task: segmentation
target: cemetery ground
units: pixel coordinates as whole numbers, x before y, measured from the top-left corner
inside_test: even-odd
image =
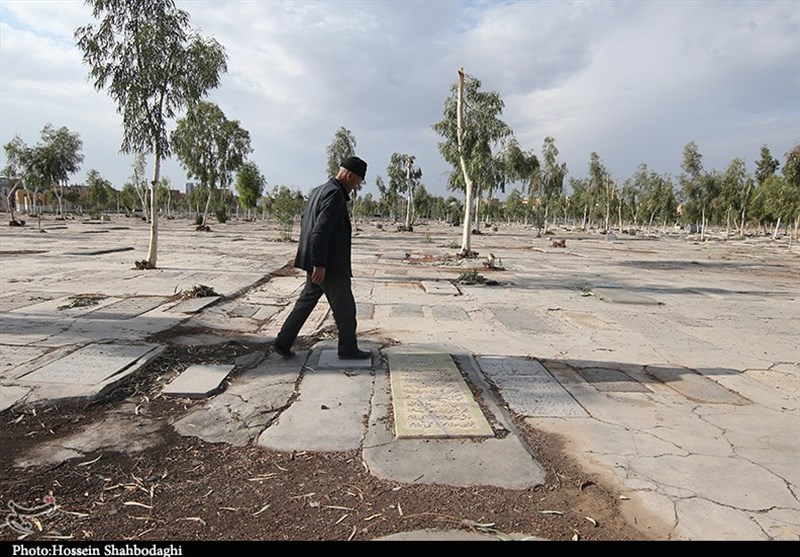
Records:
[[[146,253],[147,224],[116,216],[111,222],[51,220],[2,232],[0,242],[3,264],[0,311],[19,313],[23,296],[56,292],[66,301],[104,291],[108,300],[132,296],[157,298],[168,305],[201,282],[220,296],[208,309],[178,319],[170,327],[142,334],[142,340],[165,348],[157,357],[97,397],[22,401],[0,410],[0,503],[34,507],[53,496],[57,510],[28,517],[31,533],[20,533],[6,521],[0,528],[0,540],[156,540],[363,541],[426,530],[492,539],[626,541],[692,538],[679,513],[667,520],[638,499],[619,472],[635,455],[604,457],[597,444],[608,443],[599,429],[579,431],[567,415],[540,415],[519,406],[500,380],[492,382],[492,394],[512,419],[514,430],[546,475],[542,484],[520,489],[483,485],[462,486],[382,479],[371,473],[361,451],[275,450],[249,443],[214,442],[175,430],[174,424],[208,400],[163,396],[164,386],[193,364],[224,364],[266,353],[302,279],[290,266],[296,243],[279,241],[277,226],[261,221],[212,224],[209,231],[196,231],[190,219],[161,221],[158,270],[135,270],[133,263]],[[498,223],[473,237],[474,260],[456,258],[462,229],[423,223],[412,232],[397,232],[391,223],[359,222],[354,235],[354,288],[359,306],[359,335],[380,350],[399,344],[539,361],[562,382],[587,418],[611,424],[600,405],[620,403],[636,414],[657,398],[679,408],[722,407],[781,406],[797,426],[797,348],[793,345],[775,362],[773,345],[764,341],[774,328],[789,335],[774,341],[783,347],[797,323],[798,247],[761,236],[733,240],[718,234],[703,242],[678,230],[610,234],[554,227],[553,233],[539,238],[531,227]],[[0,330],[6,369],[29,362],[8,356],[23,348],[46,356],[71,343],[84,345],[76,313],[69,328],[38,336],[34,327],[16,336],[6,328]],[[42,463],[19,464],[44,447],[57,447],[87,431],[106,431],[107,442],[95,449]],[[330,315],[323,314],[302,333],[295,349],[311,351],[336,335]],[[755,522],[768,539],[796,539],[796,527],[765,510]],[[713,383],[697,388],[667,381],[664,369],[648,369],[655,362],[694,372]],[[486,392],[468,382],[477,403],[490,415]],[[597,381],[600,364],[625,379]],[[769,313],[779,300],[789,300],[787,313],[770,318]],[[761,402],[762,388],[776,391],[781,403]],[[437,296],[432,285],[454,286],[456,295]],[[747,376],[749,392],[730,387],[738,376]],[[241,379],[234,371],[223,381],[222,393]],[[727,297],[759,302],[760,313]],[[256,293],[271,296],[265,306],[253,301]],[[752,331],[751,346],[734,334]],[[621,428],[638,435],[633,424]],[[111,431],[120,422],[130,428]]]

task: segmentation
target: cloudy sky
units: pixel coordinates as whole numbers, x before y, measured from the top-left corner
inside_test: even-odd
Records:
[[[783,163],[785,153],[800,141],[800,3],[795,0],[759,1],[604,1],[328,0],[311,2],[266,0],[178,0],[177,4],[191,15],[191,26],[223,44],[230,59],[221,85],[208,98],[250,132],[255,160],[271,188],[280,184],[306,191],[325,180],[326,148],[340,126],[349,129],[357,140],[357,153],[370,164],[364,192],[377,193],[373,179],[384,176],[392,152],[415,154],[429,192],[445,196],[448,167],[439,154],[433,124],[442,118],[443,104],[460,68],[481,80],[484,89],[498,92],[505,103],[503,115],[523,148],[540,154],[544,137],[552,136],[571,177],[585,178],[593,150],[620,183],[645,162],[655,172],[679,176],[683,146],[695,140],[707,169],[723,170],[733,158],[742,158],[751,172],[764,144]],[[93,22],[90,8],[80,0],[0,0],[0,140],[4,145],[16,134],[33,146],[46,123],[81,134],[85,161],[71,182],[82,183],[89,169],[96,169],[118,189],[131,177],[133,156],[120,154],[121,119],[107,93],[93,89],[72,35],[77,27]],[[162,169],[179,190],[188,180],[174,157]]]

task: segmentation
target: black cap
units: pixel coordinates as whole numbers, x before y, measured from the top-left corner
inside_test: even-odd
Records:
[[[367,163],[363,160],[357,157],[353,156],[347,158],[342,161],[340,166],[356,174],[364,180],[366,174],[367,168]]]

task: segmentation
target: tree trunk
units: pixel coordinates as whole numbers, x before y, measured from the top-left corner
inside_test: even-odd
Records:
[[[158,226],[158,211],[157,184],[159,184],[161,159],[160,153],[156,150],[154,157],[154,164],[153,177],[151,189],[151,203],[150,236],[149,248],[147,260],[149,268],[155,269],[157,262]]]
[[[741,218],[739,236],[743,238],[745,237],[745,221],[746,223],[745,217],[746,207],[743,205],[741,213]]]
[[[8,194],[7,198],[8,210],[10,214],[11,221],[15,221],[15,212],[14,207],[15,209],[16,204],[14,200],[15,193],[19,187],[21,182],[17,181],[11,189]]]
[[[464,72],[462,67],[458,72],[459,78],[457,108],[457,133],[459,153],[459,160],[465,184],[465,212],[463,224],[461,253],[465,256],[469,255],[471,251],[470,243],[471,241],[471,211],[473,192],[473,184],[471,179],[468,174],[465,160],[463,154],[463,102]]]
[[[411,229],[411,217],[413,202],[413,186],[411,180],[411,169],[413,161],[413,158],[409,156],[406,161],[407,165],[407,174],[406,178],[407,190],[408,193],[407,198],[406,219],[405,224],[405,228],[407,231]]]
[[[587,228],[588,209],[588,205],[584,207],[584,208],[582,224],[582,230],[586,232]]]
[[[705,225],[706,221],[705,210],[705,206],[703,206],[701,212],[701,233],[700,240],[703,241],[705,240]]]
[[[778,233],[781,221],[781,217],[779,216],[775,226],[774,231],[772,236],[773,240],[776,240],[778,236]]]
[[[546,235],[548,231],[548,226],[549,208],[549,204],[546,204],[545,207],[543,223],[543,233]]]
[[[474,218],[473,229],[478,230],[479,232],[480,228],[479,212],[481,201],[481,197],[480,190],[477,190],[475,197],[475,207]]]
[[[731,213],[732,209],[729,205],[729,208],[727,212],[726,225],[726,237],[727,239],[730,235],[730,227]]]
[[[209,186],[207,199],[206,202],[203,214],[202,226],[206,226],[207,221],[207,217],[210,205],[211,198],[212,192],[212,188]]]

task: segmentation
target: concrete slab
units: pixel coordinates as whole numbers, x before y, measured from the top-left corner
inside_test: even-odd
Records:
[[[221,298],[218,296],[207,296],[209,297],[193,298],[184,300],[176,304],[167,311],[177,313],[196,313],[217,302]]]
[[[258,310],[252,315],[252,319],[259,321],[266,321],[272,318],[276,315],[283,309],[281,306],[265,305],[258,304]]]
[[[373,366],[372,358],[361,360],[349,360],[339,358],[337,350],[322,350],[319,357],[319,362],[317,366],[320,369],[369,369]]]
[[[494,437],[493,431],[452,359],[448,354],[434,353],[390,353],[388,357],[391,381],[395,428],[397,438],[446,438],[469,437]]]
[[[369,423],[363,445],[362,456],[371,474],[383,479],[413,484],[419,483],[464,486],[490,485],[512,489],[527,489],[543,484],[545,473],[516,435],[508,435],[503,438],[398,439],[386,418],[391,412],[390,383],[389,373],[378,373],[376,377]],[[513,430],[513,426],[501,415],[496,405],[490,404],[495,410],[495,415],[505,429]],[[490,400],[491,394],[486,389],[483,394]]]
[[[650,392],[646,387],[628,375],[620,371],[614,369],[600,368],[576,368],[577,373],[598,390],[604,392]]]
[[[170,397],[201,398],[206,398],[220,389],[223,381],[233,369],[234,365],[204,365],[192,365],[167,384],[162,391],[162,395]]]
[[[592,287],[593,294],[600,299],[611,303],[626,304],[649,305],[663,305],[663,303],[651,297],[635,294],[620,288],[606,288]]]
[[[18,402],[24,399],[32,389],[28,387],[0,385],[0,412],[1,412],[13,406]]]
[[[153,350],[143,355],[121,371],[95,384],[87,385],[74,382],[70,383],[30,383],[34,388],[28,396],[27,402],[32,403],[48,400],[81,399],[97,400],[121,383],[130,375],[137,371],[159,356],[166,348],[162,346],[156,346]]]
[[[469,316],[463,308],[455,306],[449,306],[438,305],[430,307],[435,321],[439,322],[458,321],[468,321],[470,320]]]
[[[556,380],[538,361],[523,358],[496,356],[481,356],[476,358],[478,365],[488,379],[501,391],[503,399],[515,412],[530,417],[587,417],[587,412]]]
[[[309,351],[299,351],[294,359],[285,359],[271,353],[255,367],[242,372],[228,389],[198,406],[174,423],[173,427],[181,435],[197,437],[209,442],[216,443],[224,442],[237,446],[244,446],[253,443],[258,437],[289,404],[292,397],[296,394],[295,387],[302,368],[309,354]]]
[[[11,380],[18,378],[38,366],[31,367],[24,365],[30,363],[51,351],[52,349],[34,346],[19,346],[0,344],[0,379]]]
[[[450,281],[425,281],[424,279],[421,283],[426,293],[430,294],[443,295],[456,296],[460,294],[460,292]]]
[[[373,371],[366,369],[338,370],[319,370],[311,363],[306,367],[300,383],[300,396],[280,415],[276,421],[258,437],[257,445],[280,451],[304,450],[337,452],[359,449],[364,433],[364,419],[370,412],[369,405],[373,387]]]
[[[157,297],[135,297],[120,300],[105,306],[103,308],[91,311],[78,317],[85,319],[121,320],[130,319],[147,312],[155,309],[164,303],[165,299]]]
[[[0,297],[0,312],[7,312],[55,299],[64,298],[70,294],[64,292],[54,292],[50,293],[46,292],[27,291],[12,293]]]
[[[391,317],[403,319],[421,319],[425,317],[421,305],[415,304],[395,304],[390,306],[390,313]]]
[[[525,308],[514,306],[497,306],[490,309],[497,321],[501,323],[507,328],[514,331],[522,331],[540,333],[552,333],[556,331],[534,312]]]
[[[698,374],[692,369],[661,366],[646,366],[645,373],[657,379],[684,396],[692,400],[710,403],[743,405],[751,403],[750,401],[736,393],[729,390],[715,382]]]
[[[357,312],[357,318],[361,320],[371,320],[374,316],[375,304],[370,303],[356,302]]]
[[[126,369],[148,354],[158,348],[158,345],[151,344],[135,345],[103,344],[92,344],[78,350],[63,358],[27,374],[20,379],[25,383],[47,383],[89,385],[96,385]]]

